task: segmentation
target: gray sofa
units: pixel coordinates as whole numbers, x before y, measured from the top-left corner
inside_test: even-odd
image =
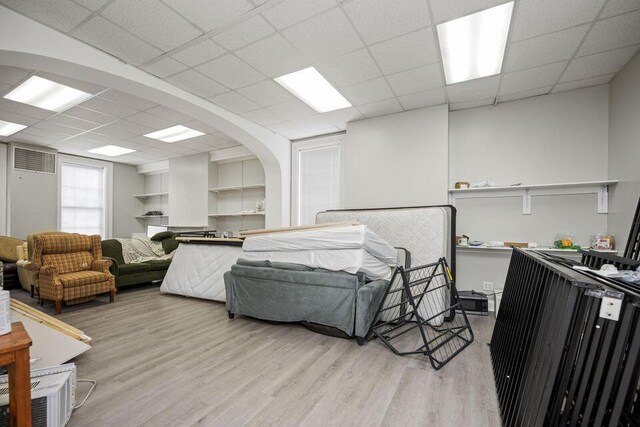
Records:
[[[239,259],[229,272],[225,273],[226,305],[231,319],[236,313],[264,320],[284,322],[304,322],[331,327],[343,332],[350,337],[356,337],[359,344],[363,344],[383,297],[388,281],[378,280],[365,283],[363,276],[312,268],[296,264],[270,262]]]

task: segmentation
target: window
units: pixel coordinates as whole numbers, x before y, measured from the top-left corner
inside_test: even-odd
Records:
[[[293,195],[292,205],[293,209],[292,218],[294,225],[303,225],[315,223],[316,214],[321,211],[338,208],[339,200],[340,153],[342,140],[342,136],[317,139],[293,144]]]
[[[73,159],[66,156],[60,161],[59,192],[59,227],[61,231],[78,233],[91,235],[98,234],[106,238],[110,237],[110,198],[111,164],[104,162],[94,161],[86,159]]]

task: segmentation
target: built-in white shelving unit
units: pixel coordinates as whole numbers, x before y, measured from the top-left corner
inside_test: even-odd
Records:
[[[159,197],[168,196],[169,193],[167,192],[163,192],[159,193],[152,193],[144,194],[134,195],[135,198],[142,199],[150,198],[155,197]]]
[[[488,198],[511,197],[522,197],[523,208],[522,209],[522,214],[527,215],[531,214],[532,201],[533,196],[567,195],[588,194],[593,194],[597,195],[597,212],[603,214],[608,213],[608,190],[610,185],[614,185],[619,181],[611,180],[605,180],[603,181],[593,181],[562,183],[540,184],[525,184],[509,186],[490,187],[486,187],[462,189],[449,189],[449,196],[450,203],[455,206],[456,199],[471,199]]]
[[[140,214],[135,216],[136,219],[144,222],[146,229],[146,225],[161,225],[166,226],[168,222],[169,218],[167,214],[169,197],[168,188],[168,169],[153,171],[144,173],[144,192],[133,196],[139,201],[139,210]],[[150,211],[160,211],[163,215],[144,215]]]

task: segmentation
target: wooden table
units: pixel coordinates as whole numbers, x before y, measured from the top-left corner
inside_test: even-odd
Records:
[[[30,369],[29,347],[33,344],[21,321],[12,324],[12,331],[8,334],[0,336],[0,365],[8,366],[9,382],[10,404],[9,408],[10,414],[10,425],[20,427],[26,427],[32,425],[31,412]]]

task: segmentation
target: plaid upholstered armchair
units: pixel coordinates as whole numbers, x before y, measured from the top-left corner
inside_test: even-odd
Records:
[[[112,261],[102,258],[101,239],[99,235],[90,236],[78,234],[59,234],[57,235],[38,235],[34,237],[33,267],[39,270],[38,284],[40,300],[53,300],[56,305],[56,314],[60,314],[63,300],[67,305],[81,303],[95,299],[97,294],[110,293],[110,302],[115,301],[115,277],[108,271]]]

